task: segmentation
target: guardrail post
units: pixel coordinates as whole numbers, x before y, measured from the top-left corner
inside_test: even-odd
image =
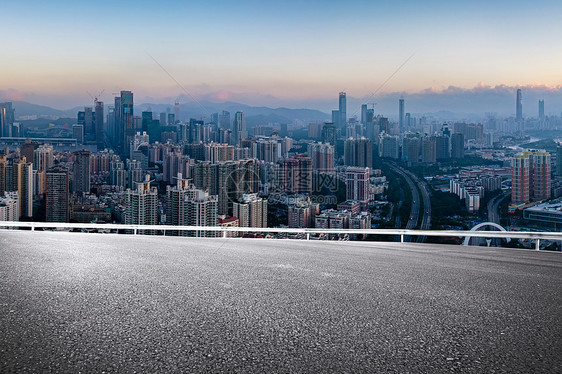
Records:
[[[536,241],[535,246],[535,250],[538,250],[536,251],[540,250],[540,239],[537,238]]]
[[[222,237],[225,238],[227,237],[227,233],[225,229],[222,234]]]
[[[35,231],[35,226],[32,226],[31,229],[31,231]]]
[[[404,243],[404,236],[402,233],[400,236],[400,242],[403,243]]]
[[[307,233],[306,236],[306,240],[310,240],[310,233]]]
[[[166,231],[164,228],[163,232],[163,236],[166,236]]]
[[[134,235],[137,235],[137,230],[135,227],[134,231]]]

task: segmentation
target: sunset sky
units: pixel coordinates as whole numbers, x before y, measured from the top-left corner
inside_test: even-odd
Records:
[[[545,85],[557,89],[562,85],[562,1],[525,2],[519,1],[283,1],[275,2],[253,1],[98,1],[80,2],[55,0],[11,2],[2,6],[2,58],[0,62],[0,99],[21,99],[65,109],[91,101],[86,91],[94,94],[104,89],[102,100],[111,101],[112,93],[123,89],[135,91],[137,100],[167,100],[183,93],[173,80],[152,60],[151,55],[195,97],[227,101],[245,96],[249,104],[269,103],[273,99],[296,107],[333,97],[343,89],[356,98],[373,93],[412,53],[412,58],[378,94],[393,92],[418,93],[424,90],[440,91],[452,86],[469,89],[483,85],[501,85],[514,86]]]

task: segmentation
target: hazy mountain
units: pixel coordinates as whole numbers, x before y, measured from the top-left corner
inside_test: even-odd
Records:
[[[65,111],[58,110],[47,106],[34,104],[22,101],[12,101],[15,112],[16,118],[22,116],[31,116],[35,115],[40,116],[57,116],[62,117],[66,116]]]

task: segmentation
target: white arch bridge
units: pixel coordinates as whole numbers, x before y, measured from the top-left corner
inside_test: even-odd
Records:
[[[476,225],[468,231],[471,231],[469,232],[479,231],[479,229],[485,227],[490,226],[495,228],[503,232],[508,232],[505,228],[498,224],[494,222],[484,222]],[[463,242],[463,246],[468,246],[472,235],[468,235],[470,236],[466,236]],[[509,237],[506,237],[507,241],[511,241]],[[488,239],[487,236],[486,239]]]

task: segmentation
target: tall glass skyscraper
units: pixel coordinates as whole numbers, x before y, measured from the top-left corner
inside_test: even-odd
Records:
[[[523,119],[522,112],[522,93],[521,89],[518,89],[517,91],[516,104],[516,119],[517,121],[521,121]]]
[[[133,114],[133,93],[130,91],[121,91],[120,98],[120,118],[121,120],[120,127],[122,130],[122,137],[120,140],[120,148],[119,146],[121,152],[128,152],[128,146],[134,135]]]
[[[338,124],[340,128],[345,128],[347,122],[346,105],[346,92],[340,92],[339,95],[339,114],[340,120]]]

